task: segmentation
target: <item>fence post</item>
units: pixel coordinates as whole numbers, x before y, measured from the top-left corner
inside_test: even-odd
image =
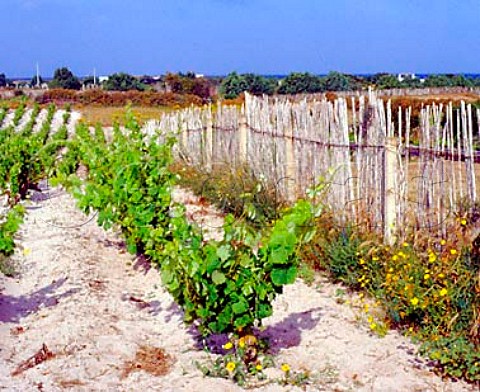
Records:
[[[208,171],[212,170],[213,145],[213,118],[212,105],[210,104],[207,109],[206,129],[205,138],[205,153],[206,167]]]
[[[180,124],[181,134],[182,148],[184,153],[188,155],[188,125],[186,109],[184,110],[186,111],[180,112]]]
[[[287,193],[287,200],[293,203],[296,199],[297,187],[296,165],[294,149],[295,143],[293,136],[293,127],[288,127],[287,131],[285,135],[286,139],[285,145],[286,163],[286,169]]]
[[[238,142],[239,154],[239,165],[245,165],[248,161],[248,153],[247,149],[248,145],[248,125],[244,107],[242,107],[239,122]]]
[[[397,170],[397,164],[398,142],[395,137],[388,137],[385,144],[383,186],[383,213],[384,235],[384,239],[389,245],[393,245],[396,239],[395,235],[396,229],[396,201],[395,178]]]

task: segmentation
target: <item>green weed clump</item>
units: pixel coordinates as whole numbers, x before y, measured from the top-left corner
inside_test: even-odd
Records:
[[[289,364],[285,363],[277,364],[274,357],[265,353],[268,352],[269,345],[267,340],[258,339],[255,335],[240,330],[239,333],[231,334],[230,338],[223,346],[223,354],[205,363],[195,363],[205,376],[212,377],[229,379],[241,386],[245,388],[252,388],[277,383],[275,384],[296,386],[305,388],[308,385],[313,385],[316,381],[314,376],[309,370],[292,370]],[[268,377],[265,371],[270,368],[276,368],[277,377]],[[324,381],[334,381],[328,379],[323,377]]]

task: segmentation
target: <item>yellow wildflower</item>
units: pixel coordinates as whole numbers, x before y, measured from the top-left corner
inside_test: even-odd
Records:
[[[245,346],[245,341],[244,337],[241,337],[239,340],[238,344],[240,348],[244,348]]]
[[[257,364],[255,368],[257,371],[261,371],[263,368],[264,367],[260,364]]]
[[[416,297],[415,297],[411,299],[410,302],[410,303],[414,306],[418,305],[419,301],[420,300]]]
[[[361,265],[365,264],[365,261],[362,257],[359,261],[360,266]]]
[[[379,258],[375,256],[371,259],[374,261],[378,261],[379,259]]]
[[[290,371],[290,366],[287,364],[285,363],[281,365],[281,370],[286,373]]]
[[[432,263],[436,261],[437,257],[433,252],[429,254],[429,262]]]
[[[451,255],[456,255],[457,254],[457,250],[455,249],[451,249],[450,251]]]
[[[441,245],[444,246],[446,245],[447,241],[444,239],[443,238],[440,242]]]
[[[467,220],[466,219],[462,219],[460,223],[462,224],[460,225],[466,226],[467,224]]]
[[[375,330],[377,326],[377,324],[375,323],[371,323],[370,325],[370,329],[373,330]]]
[[[444,278],[446,276],[442,273],[441,273],[437,276],[440,278]]]
[[[424,275],[424,280],[428,280],[430,277],[430,273],[429,275],[428,273]]]
[[[407,247],[410,245],[406,242],[405,241],[402,245],[404,246],[402,247]]]
[[[392,258],[393,261],[397,261],[398,260],[398,256],[397,255],[393,255]]]
[[[446,288],[442,288],[444,289],[441,289],[439,294],[441,295],[439,296],[446,296],[448,294],[448,290]]]
[[[224,349],[229,350],[233,348],[233,344],[230,342],[228,342],[224,345],[223,346]]]
[[[233,362],[229,362],[226,364],[226,368],[229,372],[233,372],[235,370],[236,366],[237,365]]]

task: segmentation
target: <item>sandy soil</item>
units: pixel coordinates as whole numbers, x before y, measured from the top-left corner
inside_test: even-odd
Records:
[[[182,323],[182,313],[161,286],[158,271],[143,260],[127,254],[119,237],[113,232],[106,232],[77,210],[71,197],[59,190],[51,190],[48,198],[38,196],[31,201],[27,217],[19,235],[19,245],[14,256],[19,272],[17,278],[0,277],[0,390],[11,391],[238,391],[243,390],[228,380],[204,378],[193,361],[205,361],[209,355],[199,349],[196,332]],[[474,391],[472,387],[462,383],[444,382],[430,371],[425,363],[415,355],[415,347],[404,338],[391,331],[384,339],[373,335],[365,324],[359,320],[359,310],[343,302],[356,300],[347,294],[338,295],[340,288],[320,276],[313,286],[308,286],[300,281],[288,287],[275,304],[274,316],[267,320],[264,335],[270,337],[277,364],[288,363],[294,371],[302,369],[311,371],[311,384],[305,389],[314,391]],[[211,236],[217,236],[222,215],[208,207],[201,207],[194,196],[178,189],[173,197],[188,204],[188,215],[194,219],[200,215]],[[157,374],[146,372],[145,353],[165,353],[156,357]],[[297,387],[270,384],[257,389],[263,391],[302,390]],[[268,373],[271,377],[281,376],[281,370],[269,368]]]

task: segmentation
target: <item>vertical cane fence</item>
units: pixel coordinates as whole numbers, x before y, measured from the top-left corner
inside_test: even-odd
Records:
[[[446,230],[446,222],[463,207],[473,206],[477,199],[476,187],[479,156],[474,147],[480,137],[479,110],[463,103],[455,109],[452,104],[424,106],[420,113],[419,126],[412,129],[412,110],[408,108],[393,112],[389,103],[370,91],[368,96],[341,97],[331,102],[321,95],[292,100],[286,97],[255,97],[247,94],[243,106],[193,107],[164,115],[161,120],[148,123],[144,132],[153,135],[158,128],[163,134],[174,133],[179,141],[176,153],[190,163],[209,171],[217,165],[233,169],[245,164],[257,176],[275,185],[279,196],[290,201],[302,196],[308,188],[322,180],[330,185],[322,201],[332,209],[340,222],[364,226],[368,229],[382,231],[388,241],[393,241],[410,227],[438,231]]]

